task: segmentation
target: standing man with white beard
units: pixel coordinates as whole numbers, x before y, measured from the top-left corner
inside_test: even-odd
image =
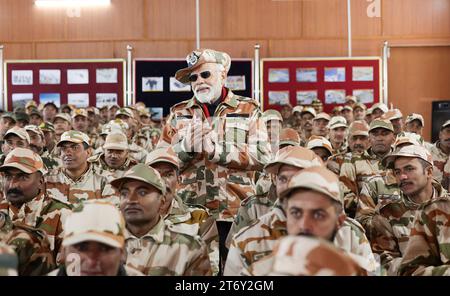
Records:
[[[231,59],[228,54],[209,49],[199,49],[190,53],[187,58],[188,67],[176,72],[175,78],[185,84],[190,83],[194,93],[194,97],[173,106],[164,129],[158,146],[165,146],[172,145],[180,161],[180,187],[178,193],[185,203],[192,204],[199,204],[207,207],[217,222],[219,232],[221,261],[225,261],[226,256],[225,239],[242,200],[255,194],[255,188],[252,180],[255,171],[262,170],[264,164],[270,160],[271,152],[266,129],[264,122],[260,120],[261,114],[258,102],[250,98],[238,96],[224,86],[231,63]]]

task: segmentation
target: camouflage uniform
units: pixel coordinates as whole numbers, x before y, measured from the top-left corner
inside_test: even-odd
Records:
[[[347,161],[351,161],[351,159],[353,155],[351,151],[350,151],[348,147],[343,153],[335,154],[329,157],[327,161],[327,168],[332,171],[337,175],[339,176],[341,171],[342,164],[347,160]]]
[[[270,158],[271,152],[267,137],[265,126],[258,121],[261,115],[257,102],[251,99],[238,96],[229,91],[224,101],[217,107],[212,124],[213,130],[218,132],[218,138],[223,140],[225,133],[227,139],[234,137],[238,141],[246,141],[237,147],[235,142],[227,142],[224,150],[225,142],[216,143],[214,156],[209,159],[205,152],[193,153],[185,152],[179,149],[175,149],[180,160],[180,172],[181,178],[179,194],[186,203],[205,205],[216,219],[226,221],[232,221],[238,210],[241,200],[253,195],[255,191],[254,184],[251,179],[252,171],[261,170],[263,166]],[[194,114],[201,114],[201,119],[206,120],[200,104],[193,98],[173,106],[168,121],[163,130],[163,134],[159,145],[171,145],[173,138],[187,124],[186,119],[192,119]]]
[[[44,163],[44,164],[48,171],[52,171],[60,167],[62,167],[62,163],[60,159],[54,155],[53,155],[45,148],[43,153],[40,155]]]
[[[252,264],[249,271],[250,275],[259,276],[278,276],[282,275],[287,276],[360,276],[367,275],[367,271],[363,269],[353,260],[346,254],[327,241],[304,236],[287,236],[277,241],[274,246],[273,253],[259,261]]]
[[[125,230],[125,235],[127,255],[127,265],[137,269],[146,275],[156,275],[160,276],[175,275],[179,276],[184,275],[190,276],[199,275],[211,275],[211,269],[206,246],[198,237],[188,235],[171,230],[172,225],[165,225],[164,220],[160,218],[160,221],[146,234],[138,238],[133,235],[127,230]]]
[[[275,204],[272,210],[258,219],[249,226],[244,228],[235,235],[232,241],[225,267],[224,275],[230,275],[249,274],[249,267],[255,262],[272,253],[274,246],[278,239],[287,235],[286,224],[286,216],[283,210],[279,204]],[[371,251],[369,242],[365,236],[363,228],[353,219],[347,218],[342,226],[338,231],[335,238],[334,243],[337,247],[347,252],[354,260],[357,259],[359,264],[371,272],[375,271],[377,265]]]
[[[1,242],[0,243],[0,276],[17,276],[17,269],[18,261],[17,256],[14,251],[11,247]]]
[[[104,159],[104,153],[100,153],[89,158],[88,161],[93,167],[95,172],[96,171],[101,175],[106,177],[108,181],[111,181],[112,179],[122,177],[125,172],[133,166],[137,164],[138,162],[129,156],[121,167],[117,169],[113,169],[108,166]]]
[[[450,275],[450,250],[448,246],[450,211],[450,199],[447,193],[441,192],[440,196],[433,199],[427,202],[417,211],[411,230],[408,243],[403,253],[403,258],[399,270],[399,275],[408,275],[435,276]]]
[[[433,169],[433,176],[438,182],[442,182],[444,174],[444,169],[446,165],[450,167],[450,160],[449,155],[443,152],[439,147],[440,145],[438,140],[434,145],[431,146],[429,150],[432,155],[434,168]]]

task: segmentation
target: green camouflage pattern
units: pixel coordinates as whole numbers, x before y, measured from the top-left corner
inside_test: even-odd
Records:
[[[93,170],[97,172],[108,180],[108,183],[114,179],[122,177],[125,173],[125,172],[138,163],[137,161],[130,156],[128,156],[124,163],[120,168],[116,169],[110,168],[105,161],[105,157],[103,152],[92,156],[86,160],[93,166]]]
[[[438,140],[436,143],[429,147],[429,151],[431,154],[433,158],[433,178],[442,183],[446,164],[449,169],[450,167],[450,160],[449,155],[442,151],[439,147],[440,145]],[[446,172],[447,177],[450,170]]]

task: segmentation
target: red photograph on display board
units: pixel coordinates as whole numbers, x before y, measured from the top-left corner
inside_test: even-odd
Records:
[[[5,61],[6,83],[5,95],[6,99],[5,109],[11,111],[18,107],[23,107],[29,99],[39,103],[53,102],[58,106],[65,104],[72,104],[78,107],[100,106],[116,103],[123,107],[125,95],[125,59],[110,59],[106,60],[25,60]]]
[[[361,57],[359,58],[350,58],[284,59],[262,59],[262,82],[263,110],[272,109],[280,110],[283,104],[289,103],[293,106],[300,105],[310,105],[315,97],[322,102],[324,112],[331,113],[335,106],[345,105],[345,95],[355,95],[359,102],[365,103],[369,107],[381,100],[381,59],[377,57]]]

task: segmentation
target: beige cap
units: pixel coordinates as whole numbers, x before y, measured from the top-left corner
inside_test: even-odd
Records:
[[[285,164],[294,166],[300,168],[304,168],[314,166],[323,166],[323,161],[312,151],[306,148],[298,146],[288,146],[279,150],[276,155],[274,160],[266,164],[265,169],[268,173],[277,174],[280,167]]]
[[[357,120],[359,121],[354,121],[349,127],[349,135],[350,137],[355,136],[369,136],[369,126],[365,120]]]
[[[329,115],[326,113],[322,112],[318,114],[317,114],[313,120],[326,119],[324,120],[330,121],[331,119]]]
[[[43,140],[44,138],[44,134],[43,132],[38,126],[34,125],[28,125],[23,128],[27,131],[28,131],[32,132],[42,137]]]
[[[304,113],[309,113],[313,115],[315,117],[317,114],[314,108],[310,107],[306,107],[301,111],[301,115],[306,114]]]
[[[358,108],[360,108],[364,110],[367,110],[367,108],[365,104],[363,103],[358,103],[353,107],[353,111],[354,110]]]
[[[135,180],[143,182],[148,184],[154,187],[158,190],[164,195],[166,192],[166,186],[164,181],[157,170],[143,163],[139,163],[131,168],[127,171],[125,173],[122,177],[113,180],[109,183],[116,188],[120,188],[121,185],[128,180]]]
[[[400,110],[398,109],[393,109],[391,110],[390,110],[384,114],[383,115],[381,118],[383,119],[394,120],[403,118],[403,116]]]
[[[162,148],[157,148],[149,153],[147,156],[146,160],[146,164],[150,166],[155,165],[153,164],[164,162],[164,163],[168,163],[174,166],[178,169],[179,167],[179,160],[172,147],[160,147]]]
[[[283,128],[280,133],[279,144],[280,146],[285,145],[300,146],[301,139],[298,133],[295,129],[289,128]]]
[[[385,167],[390,168],[392,169],[395,161],[398,157],[405,157],[418,158],[423,160],[427,162],[432,166],[433,166],[433,158],[429,151],[424,147],[423,146],[415,145],[407,145],[409,146],[404,146],[399,149],[393,153],[383,158],[382,163]]]
[[[342,116],[333,116],[328,124],[328,128],[330,129],[333,129],[341,127],[347,127],[347,123],[346,119]]]
[[[72,114],[72,118],[74,118],[78,116],[82,116],[88,118],[88,113],[86,109],[75,109]]]
[[[308,141],[306,149],[320,148],[324,148],[331,154],[329,155],[333,155],[333,150],[332,145],[325,137],[319,136],[311,136]]]
[[[20,138],[20,139],[25,140],[29,143],[30,143],[30,138],[28,134],[24,128],[19,128],[21,127],[14,126],[7,131],[3,137],[4,140],[8,135],[15,135]]]
[[[269,109],[269,110],[264,111],[261,117],[265,123],[266,122],[273,120],[282,122],[283,120],[282,116],[281,115],[278,111],[273,109]]]
[[[397,135],[397,136],[393,146],[395,150],[396,149],[401,145],[407,144],[414,145],[423,145],[424,142],[423,137],[415,133],[406,132],[402,132]]]
[[[353,108],[351,106],[347,105],[345,105],[342,110],[342,111],[347,110],[352,112],[353,110]]]
[[[371,109],[373,113],[373,110],[378,109],[379,109],[385,113],[389,111],[389,108],[385,105],[387,104],[381,103],[377,103],[373,105]]]
[[[301,114],[304,108],[303,106],[298,105],[294,107],[292,113],[293,111],[293,115],[295,112],[299,112]]]
[[[125,134],[121,132],[115,131],[114,131],[107,135],[105,142],[103,146],[103,149],[124,150],[128,150],[129,146],[127,138]]]
[[[389,120],[385,119],[381,119],[379,118],[377,119],[376,119],[371,122],[369,132],[370,132],[378,128],[382,128],[394,132],[394,129],[392,124]]]
[[[357,97],[352,95],[347,95],[346,98],[347,103],[349,101],[353,101],[351,102],[357,103]]]
[[[125,244],[124,232],[125,228],[125,222],[122,215],[118,209],[112,204],[98,200],[90,200],[83,203],[68,216],[64,225],[64,231],[65,233],[62,244],[64,246],[68,246],[87,241],[93,241],[105,244],[112,247],[122,249]]]
[[[54,118],[55,121],[57,119],[55,118],[60,118],[70,123],[71,123],[71,118],[69,114],[67,113],[58,113]]]
[[[41,158],[38,154],[31,150],[26,148],[15,148],[7,155],[2,166],[0,167],[0,171],[4,171],[9,168],[15,168],[27,174],[31,174],[38,171],[42,173],[42,174],[46,174],[47,172],[44,166],[43,162]]]
[[[290,180],[286,189],[281,193],[280,197],[284,198],[290,195],[294,190],[302,188],[305,189],[309,189],[323,194],[327,196],[334,201],[336,201],[343,205],[343,199],[341,195],[339,181],[338,176],[323,166],[317,166],[313,167],[309,167],[302,170],[295,174]]]
[[[421,124],[423,128],[424,126],[424,119],[422,115],[420,114],[414,113],[410,113],[412,114],[408,115],[405,121],[406,124],[411,122],[415,120],[418,120]]]
[[[448,120],[441,126],[441,130],[447,127],[448,126],[450,126],[450,120]]]
[[[59,146],[64,142],[70,142],[79,144],[81,143],[85,143],[90,146],[90,138],[84,133],[79,131],[71,130],[69,131],[67,131],[62,134],[60,140],[57,145],[58,146]]]

